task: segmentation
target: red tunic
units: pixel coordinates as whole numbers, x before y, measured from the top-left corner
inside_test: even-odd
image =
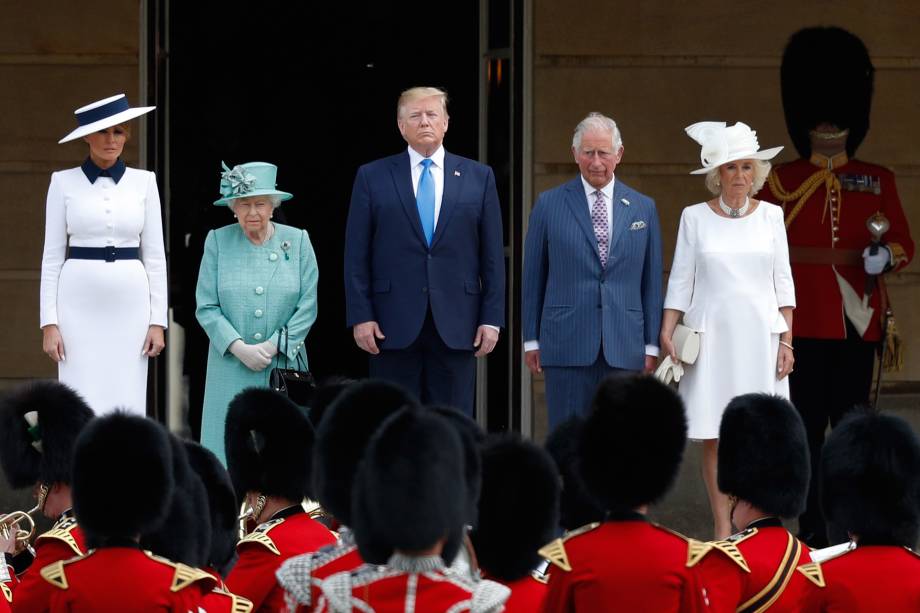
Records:
[[[160,613],[167,611],[185,613],[198,610],[204,592],[210,591],[215,585],[214,579],[202,571],[155,556],[132,547],[107,547],[91,551],[83,557],[57,562],[40,570],[41,576],[53,587],[47,611],[59,611],[97,613],[122,613],[128,611],[135,613]]]
[[[343,530],[341,534],[342,540],[334,545],[324,547],[316,552],[293,557],[286,561],[276,573],[277,580],[284,589],[288,612],[308,612],[314,610],[322,594],[321,585],[323,580],[337,573],[358,569],[364,563],[348,531]]]
[[[253,607],[252,603],[248,600],[229,591],[217,571],[211,568],[202,569],[214,578],[217,583],[211,592],[204,594],[202,601],[202,608],[209,613],[250,613]]]
[[[705,610],[705,594],[695,568],[688,567],[692,552],[703,544],[640,519],[588,524],[540,549],[540,553],[557,567],[551,570],[544,610],[548,613],[583,611],[619,611],[661,613]]]
[[[13,570],[7,565],[4,557],[0,554],[0,584],[0,613],[8,613],[11,609],[13,587],[16,581]]]
[[[854,264],[806,263],[795,253],[799,247],[847,250],[861,253],[870,244],[871,236],[866,228],[866,220],[879,210],[886,216],[892,226],[882,239],[892,251],[894,270],[902,268],[913,258],[914,244],[910,236],[908,224],[898,196],[893,173],[884,167],[856,160],[849,160],[843,155],[834,157],[833,174],[878,177],[880,193],[841,190],[840,194],[831,194],[839,201],[825,206],[827,191],[823,180],[790,222],[798,197],[784,205],[797,303],[793,325],[794,336],[824,339],[845,339],[843,300],[834,272],[834,268],[846,279],[859,296],[863,295],[866,277],[861,257],[857,256]],[[826,158],[816,158],[815,163],[802,159],[777,166],[774,171],[784,192],[791,194],[816,173],[826,167]],[[880,291],[874,291],[869,305],[876,310],[863,338],[868,341],[879,340],[881,332],[879,319]],[[757,196],[783,206],[780,194],[775,193],[768,182]],[[840,205],[838,210],[832,210],[831,205]]]
[[[285,609],[284,591],[276,580],[275,573],[284,561],[294,556],[316,551],[322,547],[335,543],[335,537],[326,527],[311,518],[301,510],[290,515],[262,523],[237,544],[239,559],[225,580],[230,591],[246,598],[253,603],[254,611],[267,611],[274,612]]]
[[[16,611],[26,613],[46,610],[54,588],[40,576],[40,570],[59,561],[69,560],[86,552],[84,535],[73,517],[63,516],[53,525],[52,529],[37,537],[34,545],[36,556],[29,569],[22,574],[19,582],[13,589]]]
[[[512,591],[505,605],[504,613],[530,613],[542,610],[548,590],[547,584],[532,575],[528,575],[515,581],[507,582],[501,582]]]
[[[784,528],[779,520],[771,518],[734,535],[725,541],[711,543],[715,547],[734,546],[741,556],[721,555],[707,555],[699,564],[701,579],[707,590],[711,610],[716,611],[731,612],[776,611],[796,611],[805,587],[806,579],[794,569],[810,560],[807,548]]]
[[[385,566],[366,565],[356,571],[344,572],[333,575],[322,582],[322,596],[316,610],[333,612],[370,611],[377,613],[403,613],[409,610],[421,612],[482,613],[500,613],[509,594],[509,588],[485,579],[475,583],[450,571],[439,556],[411,557],[395,554]]]
[[[807,578],[801,611],[805,613],[841,613],[875,611],[895,613],[920,611],[920,555],[906,548],[895,546],[858,546],[853,550],[820,563],[812,563],[798,567],[798,571]]]

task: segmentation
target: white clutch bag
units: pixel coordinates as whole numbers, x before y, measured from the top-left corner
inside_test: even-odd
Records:
[[[655,372],[655,376],[664,383],[679,382],[684,373],[683,364],[693,364],[699,355],[700,347],[700,333],[682,324],[677,324],[672,336],[672,340],[678,360],[677,364],[667,355]]]
[[[693,364],[696,360],[699,354],[700,348],[700,333],[682,324],[677,324],[672,336],[672,340],[678,360],[685,364]]]

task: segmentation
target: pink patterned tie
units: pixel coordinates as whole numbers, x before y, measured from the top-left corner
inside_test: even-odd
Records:
[[[593,225],[598,247],[598,252],[602,268],[606,268],[609,244],[608,228],[606,204],[602,190],[595,191],[596,199],[593,205],[591,214]]]

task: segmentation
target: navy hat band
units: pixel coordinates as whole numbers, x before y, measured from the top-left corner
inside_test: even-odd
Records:
[[[127,97],[123,96],[119,98],[101,106],[76,114],[77,119],[79,126],[84,126],[107,118],[116,114],[130,109]]]

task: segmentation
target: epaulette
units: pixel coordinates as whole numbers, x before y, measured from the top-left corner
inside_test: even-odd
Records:
[[[599,522],[593,522],[571,531],[563,536],[552,541],[538,550],[538,554],[543,557],[551,563],[568,572],[572,570],[564,545],[565,541],[576,537],[598,528],[602,524]]]
[[[64,561],[58,561],[41,569],[40,572],[41,577],[49,583],[57,588],[65,590],[69,588],[64,569]]]
[[[838,558],[852,551],[856,550],[856,547],[851,546],[840,551],[823,559],[819,562],[811,562],[800,566],[796,569],[818,587],[823,588],[826,586],[821,565],[826,563],[831,560]]]
[[[221,587],[215,587],[212,591],[215,593],[225,596],[231,599],[231,613],[251,613],[254,605],[251,601],[243,597],[237,595]]]
[[[482,580],[474,585],[470,609],[470,613],[489,613],[503,611],[505,603],[510,596],[511,592],[510,588],[502,584],[489,580]]]
[[[52,527],[52,529],[40,535],[36,538],[36,542],[42,539],[56,539],[62,541],[72,549],[76,555],[81,555],[84,553],[80,548],[76,540],[71,533],[77,526],[77,522],[75,518],[71,517],[65,517],[57,521]]]
[[[155,561],[175,569],[170,588],[170,592],[176,593],[200,581],[207,581],[213,584],[217,584],[217,580],[210,574],[204,571],[179,563],[174,562],[166,558],[154,554],[148,551],[143,552],[151,559]]]
[[[284,522],[284,518],[281,518],[262,523],[254,529],[251,533],[247,535],[238,542],[237,549],[247,543],[256,543],[263,546],[276,555],[281,555],[279,550],[271,538],[268,534],[272,529]]]
[[[678,532],[657,524],[652,524],[657,527],[678,537],[687,542],[688,550],[686,566],[690,568],[698,564],[708,554],[714,550],[720,551],[746,572],[750,572],[750,568],[740,551],[735,547],[737,543],[753,535],[750,531],[756,532],[756,528],[743,531],[735,535],[735,540],[730,540],[732,537],[723,541],[703,542],[686,536]]]

